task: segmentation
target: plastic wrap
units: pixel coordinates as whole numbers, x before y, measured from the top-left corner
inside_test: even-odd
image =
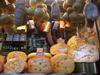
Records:
[[[56,0],[52,3],[51,8],[51,16],[52,20],[57,21],[60,19],[60,11],[59,6]]]
[[[99,60],[99,52],[95,45],[93,45],[89,43],[79,43],[73,47],[69,49],[68,54],[69,56],[73,57],[75,62],[97,62],[95,61]]]
[[[13,40],[14,41],[19,41],[20,37],[20,35],[19,34],[15,34]]]

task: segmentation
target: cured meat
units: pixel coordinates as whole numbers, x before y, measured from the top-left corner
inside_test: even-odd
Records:
[[[15,11],[14,16],[15,14],[14,19],[14,23],[16,26],[20,26],[23,25],[24,18],[25,12],[25,0],[18,0],[16,4]]]
[[[54,1],[51,6],[51,17],[54,21],[58,21],[60,18],[60,11],[59,6],[57,2],[58,1]]]

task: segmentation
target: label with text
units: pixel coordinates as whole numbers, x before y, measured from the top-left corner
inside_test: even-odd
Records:
[[[57,38],[57,43],[65,43],[65,40],[61,38],[59,38],[58,40]]]
[[[37,52],[43,52],[43,48],[37,48]]]
[[[67,48],[59,48],[59,52],[62,53],[66,53],[67,52]]]
[[[44,56],[44,52],[36,52],[36,56]]]
[[[84,43],[86,41],[84,39],[80,39],[79,38],[78,43]]]

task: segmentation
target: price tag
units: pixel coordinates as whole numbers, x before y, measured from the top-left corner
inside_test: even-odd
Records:
[[[37,48],[37,52],[43,52],[43,48]]]
[[[15,52],[14,56],[20,58],[21,56],[19,53]]]
[[[67,48],[59,48],[59,52],[62,53],[66,53],[67,52]]]
[[[36,52],[36,56],[44,56],[44,52]]]
[[[65,43],[65,40],[61,38],[59,38],[58,40],[57,38],[57,43]]]
[[[82,43],[86,41],[84,39],[80,39],[79,38],[78,43]]]

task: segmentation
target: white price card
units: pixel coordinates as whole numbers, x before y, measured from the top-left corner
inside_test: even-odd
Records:
[[[57,38],[57,43],[65,43],[65,40],[61,38],[59,38],[58,40]]]
[[[36,56],[44,56],[44,52],[36,52]]]
[[[37,52],[43,52],[43,48],[37,48]]]
[[[62,53],[66,53],[67,52],[67,48],[59,48],[59,52]]]

